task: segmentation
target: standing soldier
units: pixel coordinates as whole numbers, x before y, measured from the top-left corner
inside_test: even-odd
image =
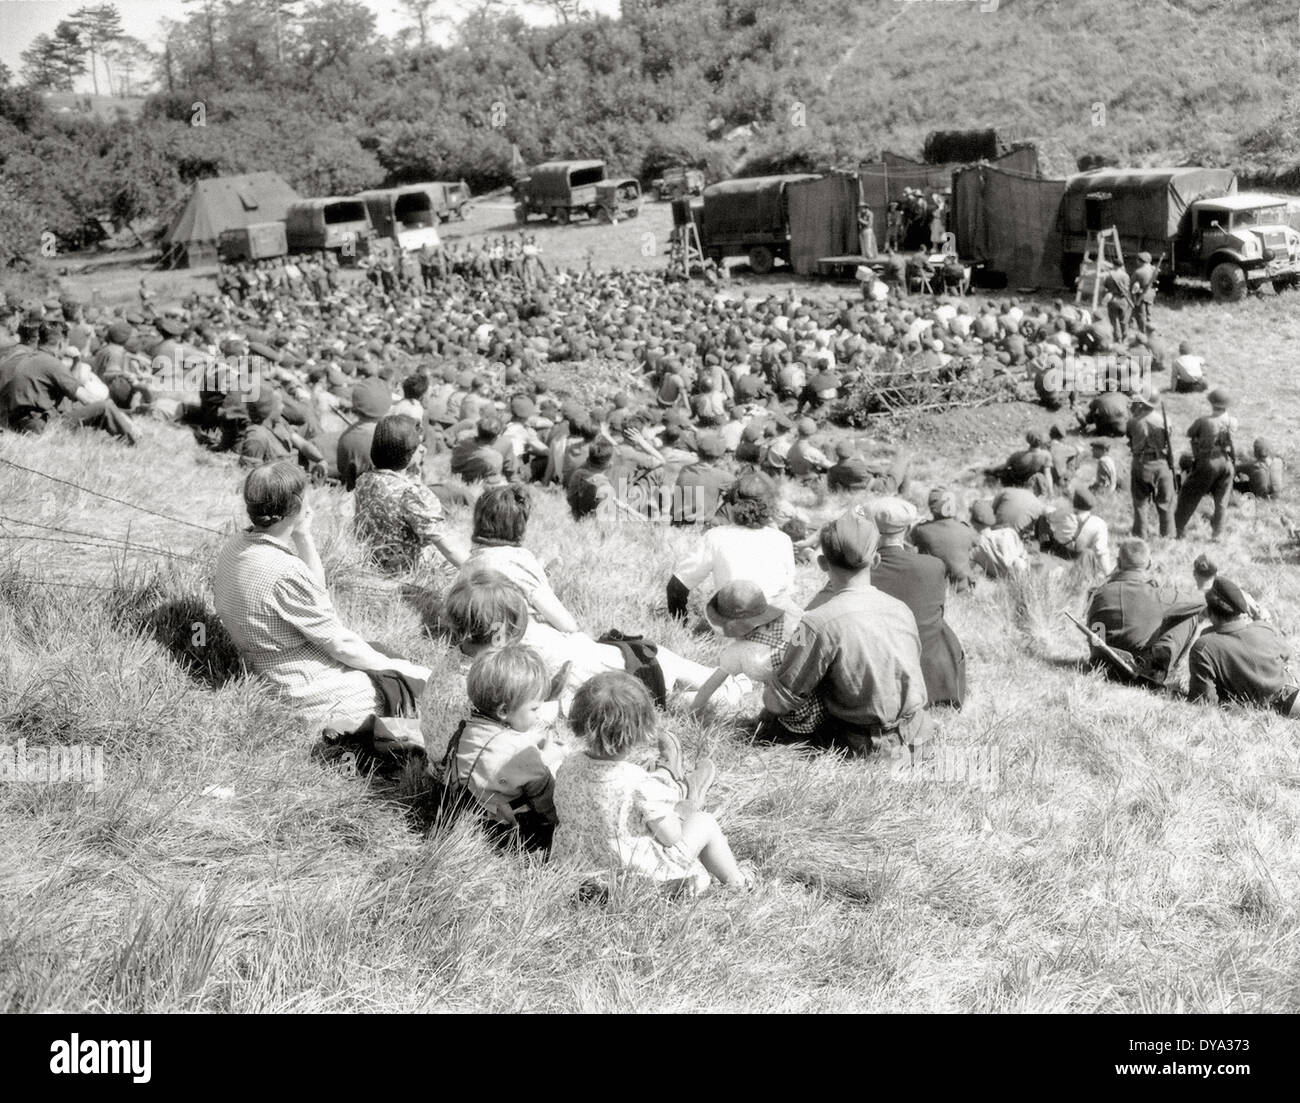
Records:
[[[1137,256],[1139,267],[1133,272],[1132,281],[1133,321],[1138,331],[1144,335],[1152,332],[1150,310],[1155,301],[1158,272],[1152,261],[1150,253],[1142,250]]]
[[[1121,341],[1125,340],[1127,335],[1127,326],[1132,308],[1132,291],[1130,279],[1122,264],[1117,264],[1107,272],[1103,282],[1103,301],[1106,305],[1108,318],[1116,340]]]
[[[1130,487],[1133,509],[1133,536],[1142,537],[1147,533],[1147,503],[1154,502],[1160,535],[1167,538],[1173,531],[1174,482],[1169,460],[1171,450],[1163,411],[1157,411],[1151,398],[1145,393],[1139,392],[1130,399],[1131,416],[1125,429],[1132,456]]]
[[[1236,457],[1232,437],[1236,420],[1226,413],[1231,398],[1225,388],[1216,387],[1207,395],[1212,414],[1197,419],[1188,430],[1192,448],[1193,465],[1179,493],[1175,514],[1176,536],[1183,539],[1187,525],[1206,493],[1213,496],[1212,534],[1216,538],[1220,535],[1225,517],[1227,498],[1232,488]]]

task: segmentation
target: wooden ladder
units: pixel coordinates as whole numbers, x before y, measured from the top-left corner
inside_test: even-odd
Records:
[[[1079,302],[1083,295],[1083,278],[1091,261],[1093,268],[1092,293],[1092,307],[1094,311],[1098,308],[1102,283],[1104,276],[1102,265],[1111,263],[1106,255],[1108,247],[1112,247],[1114,252],[1114,266],[1123,267],[1124,263],[1117,226],[1113,226],[1090,233],[1080,269],[1080,279],[1076,290],[1075,303]]]
[[[692,218],[683,225],[674,228],[671,243],[669,262],[670,268],[678,268],[684,277],[690,278],[693,268],[703,268],[705,258],[696,222]]]

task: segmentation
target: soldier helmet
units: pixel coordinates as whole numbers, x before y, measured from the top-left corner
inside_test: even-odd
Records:
[[[1225,409],[1231,404],[1231,397],[1229,391],[1224,387],[1215,387],[1208,393],[1207,397],[1208,401],[1212,408],[1219,409]]]

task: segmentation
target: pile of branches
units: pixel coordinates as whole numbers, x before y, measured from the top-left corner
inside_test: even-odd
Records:
[[[866,369],[831,409],[830,418],[835,424],[852,428],[864,428],[874,420],[1015,401],[1019,398],[1013,379],[1005,372],[989,373],[981,362],[955,358],[941,366],[922,354],[905,355],[883,356],[872,368]]]

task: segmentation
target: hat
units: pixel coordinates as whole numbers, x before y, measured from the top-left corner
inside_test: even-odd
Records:
[[[172,337],[179,337],[185,332],[185,328],[184,324],[175,318],[167,317],[162,317],[157,319],[155,324],[160,331],[166,335]]]
[[[726,451],[726,445],[720,434],[709,432],[697,434],[696,445],[696,451],[702,458],[717,459],[723,456]]]
[[[1201,553],[1194,561],[1192,567],[1194,574],[1201,577],[1208,577],[1217,574],[1218,570],[1217,566],[1205,553]]]
[[[1096,498],[1090,490],[1084,487],[1079,487],[1074,490],[1072,494],[1072,504],[1075,509],[1080,510],[1092,510],[1096,508]]]
[[[876,501],[871,507],[872,520],[881,535],[895,535],[906,532],[917,520],[916,508],[909,502],[899,497],[884,497]]]
[[[132,334],[132,330],[130,326],[123,322],[117,322],[108,327],[107,334],[107,339],[112,343],[120,345],[124,345],[130,338]]]
[[[392,396],[388,385],[378,378],[371,378],[356,384],[352,389],[351,402],[353,411],[360,416],[373,420],[384,417],[392,407]]]
[[[1151,254],[1146,251],[1142,251],[1137,254],[1137,260],[1142,264],[1149,264],[1152,260]]]
[[[757,583],[744,579],[738,579],[730,582],[717,591],[706,605],[705,614],[707,621],[728,636],[735,638],[746,636],[756,628],[773,622],[785,616],[783,610],[769,603],[762,589]]]
[[[928,507],[935,518],[948,518],[955,517],[957,505],[955,493],[944,487],[935,487],[930,492],[928,499]]]
[[[510,412],[513,417],[522,418],[528,418],[536,415],[536,407],[532,400],[524,395],[517,395],[510,399]]]
[[[817,425],[816,421],[808,417],[802,417],[797,423],[797,429],[800,436],[805,437],[811,436],[817,432]]]
[[[1206,593],[1206,605],[1209,610],[1225,617],[1245,616],[1249,611],[1249,603],[1243,591],[1234,583],[1222,578],[1217,578]]]
[[[749,443],[755,443],[761,439],[763,431],[762,423],[758,421],[752,421],[743,428],[742,433],[742,440]]]
[[[877,552],[880,534],[874,522],[850,510],[822,528],[820,538],[822,554],[831,565],[847,570],[855,571],[872,566]]]
[[[996,524],[996,516],[991,501],[982,499],[974,503],[971,509],[970,517],[972,524],[982,528],[991,527]]]
[[[1207,399],[1212,408],[1226,409],[1230,405],[1231,399],[1230,395],[1227,389],[1223,387],[1215,387],[1207,394]]]

